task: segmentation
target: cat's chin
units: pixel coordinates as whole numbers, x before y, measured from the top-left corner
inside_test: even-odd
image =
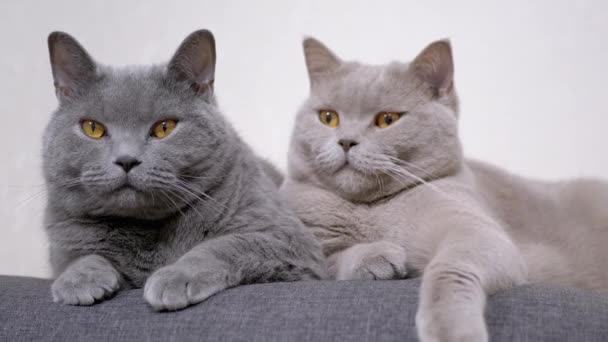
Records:
[[[144,212],[146,216],[152,213],[158,213],[161,211],[159,207],[154,207],[155,202],[152,200],[151,195],[140,190],[131,185],[124,185],[107,193],[94,195],[97,197],[103,197],[95,201],[99,203],[103,203],[98,214],[125,217],[141,218]]]
[[[114,191],[110,194],[108,194],[106,201],[111,204],[112,207],[119,208],[119,210],[128,212],[129,211],[139,210],[140,208],[145,207],[147,201],[144,194],[137,190],[133,188],[129,187],[125,187]]]
[[[133,190],[127,190],[117,195],[115,194],[105,199],[103,205],[90,212],[94,215],[123,217],[128,218],[150,220],[163,218],[172,215],[176,209],[170,208],[162,205],[162,201],[153,202],[140,194],[137,196]]]
[[[327,188],[336,193],[341,197],[349,201],[360,203],[370,203],[401,191],[407,187],[407,185],[396,181],[383,173],[379,174],[371,174],[360,171],[351,165],[347,164],[343,166],[331,176],[324,175],[317,178],[318,182]]]
[[[78,202],[75,208],[76,211],[83,211],[92,216],[110,216],[149,220],[165,218],[179,212],[179,209],[182,204],[180,198],[167,198],[168,195],[153,189],[143,189],[134,184],[125,181],[124,183],[103,189],[96,187],[85,187],[86,191],[79,194],[82,200]]]
[[[341,195],[341,197],[351,200],[366,201],[370,194],[378,191],[378,181],[376,177],[367,175],[348,164],[344,164],[332,177],[321,177],[328,186]]]
[[[125,205],[132,203],[137,204],[135,203],[141,202],[142,193],[134,187],[129,185],[125,185],[113,191],[111,195],[118,201]]]

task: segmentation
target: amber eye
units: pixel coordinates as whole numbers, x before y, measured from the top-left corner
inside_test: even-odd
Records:
[[[84,133],[88,136],[95,139],[99,139],[105,135],[106,130],[104,125],[96,121],[92,120],[83,120],[81,124]]]
[[[330,127],[334,127],[338,126],[339,122],[339,116],[337,112],[332,110],[320,110],[319,113],[319,118],[321,122]]]
[[[376,121],[375,119],[376,126],[381,127],[379,128],[384,128],[389,126],[399,119],[402,115],[402,113],[392,112],[381,112],[376,115]]]
[[[177,122],[175,120],[167,119],[168,120],[163,120],[156,123],[153,125],[151,135],[155,137],[160,139],[165,137],[171,133],[176,126]]]

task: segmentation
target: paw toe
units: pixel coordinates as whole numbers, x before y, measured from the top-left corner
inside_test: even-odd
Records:
[[[200,302],[226,287],[223,283],[215,284],[212,274],[203,274],[186,270],[173,266],[168,266],[157,271],[150,277],[146,283],[144,291],[144,299],[151,305],[153,309],[158,311],[165,310],[178,310]]]
[[[51,291],[53,297],[53,301],[56,302],[71,305],[93,305],[97,301],[102,300],[117,291],[119,287],[119,280],[117,275],[113,274],[110,276],[103,276],[99,277],[81,274],[66,274],[61,276],[52,284]]]

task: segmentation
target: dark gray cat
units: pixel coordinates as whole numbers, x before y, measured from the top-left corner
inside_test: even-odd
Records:
[[[48,39],[51,63],[59,107],[52,116],[44,137],[44,170],[48,191],[46,227],[50,241],[50,259],[56,279],[51,287],[55,302],[78,305],[91,305],[126,287],[145,287],[144,296],[154,309],[178,309],[197,303],[226,288],[246,283],[314,279],[322,277],[321,254],[312,235],[279,199],[275,172],[257,158],[221,115],[213,95],[215,45],[213,36],[209,31],[199,30],[186,37],[167,66],[142,67],[115,69],[96,64],[73,37],[56,31]]]

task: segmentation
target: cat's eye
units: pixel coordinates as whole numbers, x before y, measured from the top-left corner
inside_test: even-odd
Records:
[[[92,120],[84,120],[81,122],[81,126],[84,133],[88,136],[95,139],[98,139],[104,136],[106,132],[105,126],[102,124],[96,121]]]
[[[394,112],[381,112],[376,115],[375,123],[376,125],[377,126],[381,128],[385,128],[389,126],[399,119],[402,115],[402,113]]]
[[[166,119],[168,120],[163,120],[156,123],[153,125],[151,135],[155,137],[160,139],[165,137],[169,135],[173,130],[176,126],[177,122],[176,121],[171,119]]]
[[[320,110],[319,113],[319,118],[321,122],[330,127],[334,127],[338,126],[339,122],[339,116],[337,112],[333,110]]]

